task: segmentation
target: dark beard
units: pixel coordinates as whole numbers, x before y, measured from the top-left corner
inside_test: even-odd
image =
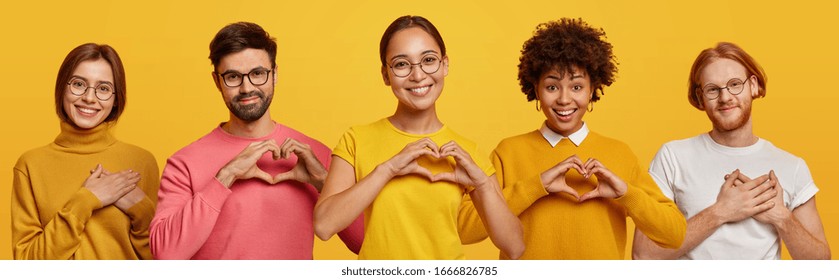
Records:
[[[259,119],[266,113],[271,103],[273,95],[266,96],[265,94],[260,91],[256,90],[248,93],[235,96],[232,101],[226,103],[228,110],[241,120],[247,122],[251,122]],[[240,100],[253,97],[254,96],[258,96],[261,102],[254,103],[246,105],[239,105]]]

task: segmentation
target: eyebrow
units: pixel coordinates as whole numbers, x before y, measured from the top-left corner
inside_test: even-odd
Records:
[[[400,54],[390,58],[390,61],[393,61],[394,59],[401,58],[408,58],[408,55],[406,54]],[[439,53],[435,50],[427,50],[423,52],[422,51],[421,55],[425,55],[430,53],[433,54],[437,54]]]
[[[251,72],[255,70],[271,70],[267,68],[262,66],[258,66],[258,67],[253,68],[246,73],[239,72],[234,70],[228,70],[221,73],[219,74],[221,75],[225,75],[230,73],[234,73],[241,74],[243,75]]]
[[[571,75],[570,80],[578,79],[583,78],[586,76],[582,74],[580,74],[575,73]],[[553,75],[549,75],[545,78],[548,79],[562,80],[564,76],[564,75],[557,76]]]
[[[90,83],[87,78],[81,76],[75,75],[73,75],[69,78],[77,78],[81,79],[86,83]],[[98,81],[100,82],[96,84],[104,84],[102,83],[113,85],[113,82],[107,81]]]

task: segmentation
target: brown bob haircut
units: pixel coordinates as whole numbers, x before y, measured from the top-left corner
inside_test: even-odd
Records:
[[[126,90],[126,81],[124,68],[121,60],[118,54],[111,46],[92,43],[86,43],[75,48],[66,56],[59,69],[55,85],[55,98],[56,112],[61,121],[76,126],[63,109],[63,102],[69,80],[73,73],[80,63],[87,61],[94,61],[100,59],[105,60],[111,67],[114,80],[114,105],[109,115],[104,119],[103,123],[117,121],[124,110],[127,99]]]
[[[383,72],[387,66],[386,59],[386,52],[390,41],[396,32],[413,27],[417,27],[422,29],[434,38],[439,47],[441,52],[441,56],[446,56],[446,47],[441,35],[435,26],[427,19],[421,16],[417,16],[405,15],[394,20],[386,29],[381,38],[379,51]]]
[[[735,44],[728,42],[720,42],[713,48],[709,48],[702,51],[695,60],[691,68],[689,79],[688,98],[691,105],[700,110],[704,110],[700,93],[702,86],[700,83],[700,78],[701,72],[705,66],[718,59],[728,59],[736,61],[746,68],[747,77],[755,76],[758,83],[758,97],[764,97],[766,93],[767,76],[761,66],[747,53],[741,48]]]
[[[574,66],[585,71],[589,78],[593,89],[590,100],[594,102],[598,101],[603,93],[604,86],[610,86],[614,81],[618,68],[612,45],[606,41],[605,31],[601,28],[594,28],[581,19],[562,18],[559,20],[542,23],[537,26],[533,36],[524,43],[519,60],[518,71],[518,78],[521,90],[526,95],[528,102],[537,99],[537,85],[542,74],[553,69],[557,70],[562,75],[569,73]]]

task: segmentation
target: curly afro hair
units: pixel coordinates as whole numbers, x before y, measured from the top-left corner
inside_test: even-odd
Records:
[[[561,73],[569,73],[574,66],[585,70],[594,89],[592,93],[591,102],[597,101],[603,93],[603,87],[611,85],[614,81],[617,70],[617,62],[612,50],[612,45],[605,41],[606,35],[602,28],[593,28],[581,19],[560,18],[560,20],[539,24],[534,32],[534,35],[523,44],[519,66],[518,79],[523,93],[527,96],[527,100],[531,101],[537,98],[536,89],[540,76],[545,72],[554,69]]]

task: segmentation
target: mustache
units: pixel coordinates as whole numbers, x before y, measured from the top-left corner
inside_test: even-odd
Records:
[[[256,90],[245,93],[237,95],[233,99],[234,102],[237,102],[243,99],[250,98],[256,96],[257,96],[261,99],[265,100],[265,94],[260,91]]]

